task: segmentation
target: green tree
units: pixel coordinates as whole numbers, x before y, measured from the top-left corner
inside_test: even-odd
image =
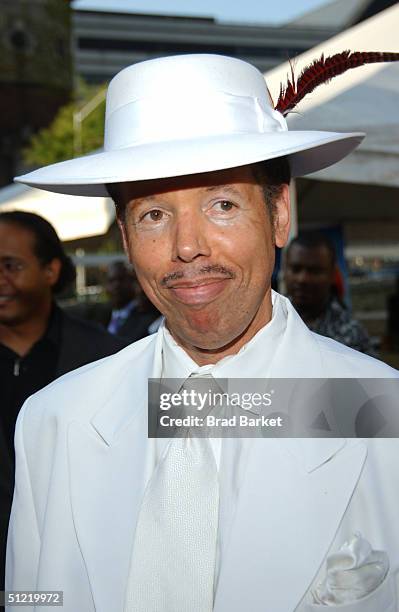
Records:
[[[25,163],[32,166],[42,166],[66,160],[78,155],[91,152],[101,147],[103,142],[103,137],[105,106],[105,101],[99,104],[81,123],[81,149],[77,152],[76,147],[73,118],[75,113],[96,96],[99,91],[104,89],[104,86],[100,87],[90,86],[80,81],[73,101],[61,107],[50,125],[33,135],[23,154]]]

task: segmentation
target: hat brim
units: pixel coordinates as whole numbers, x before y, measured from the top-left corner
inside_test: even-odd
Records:
[[[263,134],[237,134],[225,136],[216,136],[194,140],[185,140],[139,144],[126,148],[87,155],[44,167],[24,175],[16,177],[15,181],[53,192],[73,195],[98,197],[108,195],[105,185],[111,183],[159,179],[221,170],[285,156],[289,158],[292,176],[297,177],[312,173],[327,167],[339,161],[357,147],[364,137],[362,133],[341,133],[314,131],[288,131]]]

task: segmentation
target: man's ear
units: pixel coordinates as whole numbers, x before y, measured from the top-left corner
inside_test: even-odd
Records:
[[[121,219],[117,214],[117,223],[121,234],[123,246],[126,255],[131,264],[129,241],[128,234],[126,229],[126,225],[123,219]]]
[[[274,229],[275,245],[280,248],[281,248],[287,244],[289,238],[290,224],[291,215],[290,217],[290,192],[288,183],[281,186],[281,192],[275,203],[274,216]]]
[[[62,264],[60,259],[55,258],[45,265],[45,272],[47,280],[49,286],[54,286],[57,282],[59,278],[61,271]]]

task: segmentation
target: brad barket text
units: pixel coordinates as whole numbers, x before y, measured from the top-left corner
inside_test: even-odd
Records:
[[[217,417],[213,415],[209,415],[202,417],[191,415],[180,418],[175,418],[165,414],[160,417],[160,423],[161,427],[183,427],[187,428],[192,427],[263,427],[283,427],[283,420],[281,416],[275,417],[268,417],[262,416],[250,417],[247,415],[234,415],[230,417]]]

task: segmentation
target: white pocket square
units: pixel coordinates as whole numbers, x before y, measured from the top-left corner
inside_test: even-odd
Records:
[[[346,612],[396,612],[396,600],[395,585],[389,573],[389,562],[388,555],[383,551],[373,550],[369,542],[357,532],[341,548],[338,552],[332,554],[327,557],[325,578],[311,591],[313,603],[309,603],[307,608],[309,612],[333,607]]]

